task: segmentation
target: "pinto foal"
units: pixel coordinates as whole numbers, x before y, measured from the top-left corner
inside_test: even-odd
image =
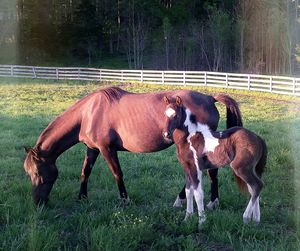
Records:
[[[184,169],[186,178],[186,190],[187,206],[185,220],[193,213],[193,197],[195,198],[198,210],[199,218],[199,225],[205,221],[203,198],[204,196],[202,185],[202,171],[206,169],[219,168],[229,164],[234,172],[238,184],[241,191],[248,190],[251,196],[250,200],[243,215],[243,220],[245,224],[252,218],[254,222],[260,222],[260,214],[259,197],[263,184],[260,178],[266,164],[267,154],[267,149],[264,140],[254,133],[242,127],[234,127],[224,131],[216,132],[211,131],[207,125],[197,122],[195,117],[190,110],[184,107],[180,97],[176,97],[176,102],[170,102],[168,98],[164,96],[164,100],[167,106],[165,110],[166,124],[163,134],[172,136],[176,145],[178,158]]]

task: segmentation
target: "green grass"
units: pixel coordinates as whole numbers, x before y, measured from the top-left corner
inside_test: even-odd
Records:
[[[119,157],[125,177],[125,181],[131,202],[127,207],[118,200],[118,190],[114,180],[103,159],[99,156],[89,182],[89,201],[76,202],[79,186],[79,180],[85,147],[79,144],[64,153],[58,160],[59,177],[50,195],[49,206],[37,208],[33,205],[31,197],[31,184],[23,169],[24,146],[33,146],[38,136],[51,120],[79,98],[106,84],[79,82],[60,82],[33,80],[18,80],[0,79],[0,243],[0,250],[163,250],[300,250],[300,173],[299,169],[300,163],[300,98],[242,91],[230,91],[230,96],[234,97],[240,104],[246,127],[261,135],[267,142],[269,153],[267,169],[263,176],[265,186],[261,195],[261,210],[262,218],[259,226],[242,224],[242,215],[248,201],[248,195],[240,194],[228,167],[219,171],[219,185],[221,201],[220,208],[212,212],[207,211],[207,221],[199,231],[196,214],[188,223],[183,223],[184,209],[179,210],[171,208],[176,196],[183,184],[183,171],[176,158],[174,146],[161,152],[146,154],[120,153]],[[177,88],[152,85],[132,84],[124,84],[123,88],[131,91],[142,92]],[[203,92],[213,94],[227,91],[220,89],[192,88]],[[206,202],[209,197],[208,178],[204,177]],[[224,106],[218,105],[222,115],[220,127],[224,127]]]

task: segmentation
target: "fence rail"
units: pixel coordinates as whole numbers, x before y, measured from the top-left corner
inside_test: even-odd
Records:
[[[291,95],[300,96],[300,78],[278,76],[274,76],[250,74],[223,73],[217,72],[195,71],[167,71],[145,70],[115,70],[109,69],[87,68],[63,67],[45,67],[31,66],[9,65],[0,65],[0,77],[14,77],[65,80],[78,80],[101,81],[119,81],[123,82],[136,81],[147,83],[163,84],[170,85],[199,86],[219,87],[224,88],[239,89],[259,91]]]

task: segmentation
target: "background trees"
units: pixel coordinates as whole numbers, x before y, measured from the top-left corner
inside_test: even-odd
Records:
[[[48,0],[43,2],[36,0],[18,0],[12,1],[2,0],[0,4],[0,63],[43,64],[111,66],[113,62],[121,62],[123,67],[138,69],[144,68],[159,69],[229,71],[275,74],[299,74],[300,47],[299,0],[162,0]]]

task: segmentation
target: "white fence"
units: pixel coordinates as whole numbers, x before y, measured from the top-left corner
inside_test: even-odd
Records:
[[[197,86],[203,86],[250,90],[269,92],[290,95],[300,96],[300,78],[287,77],[249,74],[224,73],[216,72],[194,71],[167,71],[145,70],[119,70],[88,68],[62,67],[44,67],[30,66],[8,65],[0,65],[0,77],[14,77],[65,80],[78,80],[101,81],[115,81],[126,82],[135,81],[149,83],[172,85]]]

